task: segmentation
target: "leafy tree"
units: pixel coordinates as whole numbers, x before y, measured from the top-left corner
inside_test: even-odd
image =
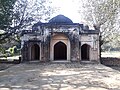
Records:
[[[53,10],[50,6],[49,7],[47,3],[49,2],[46,0],[17,0],[15,4],[11,6],[13,7],[11,8],[10,6],[10,8],[6,6],[9,9],[2,13],[4,14],[6,14],[4,18],[7,19],[7,17],[9,21],[5,20],[3,19],[5,21],[0,22],[2,23],[2,22],[4,23],[0,25],[3,25],[3,28],[2,29],[6,31],[7,31],[7,32],[1,35],[0,36],[0,40],[3,40],[8,37],[12,35],[13,34],[18,33],[19,30],[25,29],[33,23],[33,21],[37,21],[43,19],[43,17],[47,17],[48,18],[52,12]],[[4,12],[7,12],[8,12],[7,15],[6,13]],[[8,11],[9,10],[10,10],[10,14],[9,12]],[[10,4],[6,3],[7,4],[9,5]],[[1,18],[2,21],[2,17],[3,18],[2,16]],[[7,29],[5,28],[6,26],[7,28]],[[3,5],[2,2],[1,4]]]
[[[35,22],[37,22],[43,19],[47,20],[53,12],[53,9],[50,5],[49,7],[50,3],[48,0],[18,0],[15,5],[14,8],[15,6],[14,10],[14,14],[13,23],[14,27],[16,27],[16,29],[29,29],[27,28]]]
[[[14,12],[13,11],[14,5],[16,1],[17,0],[0,0],[0,31],[6,30],[7,31],[8,31],[9,28],[12,24],[12,16]],[[5,53],[5,47],[4,49],[2,44],[6,42],[4,40],[0,40],[0,52]],[[6,34],[8,34],[8,32],[2,32],[0,34],[0,39]]]
[[[120,20],[119,16],[120,12],[120,0],[96,0],[98,1],[94,0],[84,0],[86,1],[83,6],[84,6],[84,10],[85,10],[84,14],[84,18],[87,22],[89,24],[93,23],[92,24],[96,29],[100,30],[101,38],[101,47],[105,45],[104,44],[110,43],[114,41],[118,36],[118,34],[120,31],[120,23],[119,25]],[[116,35],[116,36],[113,35],[117,34]]]
[[[28,29],[26,30],[30,29],[31,25],[35,22],[37,22],[43,19],[45,20],[49,19],[49,18],[51,14],[54,10],[53,9],[50,5],[50,2],[47,0],[0,0],[0,23],[1,27],[0,29],[4,30],[5,32],[1,34],[0,35],[0,44],[7,43],[5,44],[10,43],[11,43],[11,40],[15,41],[19,41],[19,35],[21,31],[21,30]],[[7,9],[4,9],[5,8]]]
[[[7,30],[10,26],[12,23],[12,18],[14,5],[16,1],[17,0],[0,0],[0,29],[5,30]]]

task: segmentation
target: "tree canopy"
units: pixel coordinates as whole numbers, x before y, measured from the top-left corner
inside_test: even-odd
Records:
[[[0,48],[6,47],[6,45],[10,45],[12,39],[12,41],[18,41],[19,43],[19,36],[21,31],[25,29],[30,29],[31,25],[33,25],[33,23],[37,22],[43,19],[46,20],[48,19],[53,12],[54,10],[50,4],[51,2],[48,0],[0,0],[0,30],[4,30],[5,31],[4,33],[0,33]],[[10,44],[7,44],[8,43]]]
[[[0,0],[0,28],[1,30],[5,30],[9,28],[12,23],[12,16],[14,12],[13,11],[14,5],[16,1],[17,0]]]
[[[117,39],[119,35],[120,31],[120,16],[119,18],[120,12],[120,0],[96,0],[98,1],[94,0],[84,0],[87,2],[84,2],[84,16],[85,22],[86,20],[88,24],[91,24],[100,29],[101,39],[101,45],[103,46],[108,43],[111,44],[109,43],[114,42],[113,40]]]
[[[48,19],[53,11],[53,8],[50,6],[48,5],[51,5],[46,3],[51,3],[46,0],[0,0],[0,29],[7,31],[3,34],[0,34],[0,40],[3,40],[14,34],[18,33],[19,31],[24,29],[28,29],[29,26],[32,25],[33,22],[40,20],[44,18],[44,19]]]

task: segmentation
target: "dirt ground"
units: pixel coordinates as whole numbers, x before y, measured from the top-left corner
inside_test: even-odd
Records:
[[[120,67],[109,67],[99,64],[88,64],[70,63],[64,63],[59,64],[51,63],[33,63],[29,64],[27,63],[25,63],[23,64],[12,65],[8,67],[10,68],[2,69],[0,72],[0,90],[120,90]]]

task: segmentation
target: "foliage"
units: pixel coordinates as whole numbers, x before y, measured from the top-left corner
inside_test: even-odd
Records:
[[[106,51],[120,51],[120,34],[118,35],[119,34],[115,34],[114,33],[113,38],[116,37],[117,37],[117,38],[110,42],[102,45],[103,50]]]
[[[112,42],[116,39],[118,38],[120,31],[120,23],[119,25],[120,19],[119,17],[120,13],[120,0],[96,0],[98,1],[94,0],[84,0],[88,2],[86,3],[84,3],[85,11],[84,13],[85,15],[84,14],[85,18],[84,16],[85,20],[90,24],[91,22],[93,26],[94,24],[94,27],[97,27],[97,29],[100,29],[100,33],[102,37],[101,38],[101,43],[102,41],[101,45],[103,46],[108,43],[110,44]]]
[[[53,8],[47,3],[51,3],[47,0],[0,0],[0,26],[1,24],[0,29],[1,29],[5,31],[4,33],[0,34],[0,45],[3,45],[5,43],[11,43],[11,41],[21,42],[20,41],[20,36],[21,30],[28,29],[30,29],[31,25],[35,22],[40,21],[42,19],[47,20],[50,16],[52,12],[53,14]]]
[[[1,53],[5,53],[5,48],[1,48],[0,46],[0,51]]]
[[[17,46],[12,46],[14,47],[10,47],[7,51],[6,49],[6,53],[9,53],[11,56],[19,54],[20,50],[21,49],[17,48]]]
[[[12,23],[12,22],[13,8],[16,1],[17,0],[0,0],[0,28],[1,30],[5,30],[9,28]]]
[[[17,27],[18,31],[20,29],[29,29],[28,27],[31,25],[35,22],[37,22],[41,20],[41,19],[45,19],[46,21],[50,16],[52,12],[53,14],[53,8],[49,6],[50,5],[50,2],[46,0],[18,0],[15,5],[14,8],[14,13],[13,24],[15,28],[17,25],[18,29]],[[49,3],[49,5],[47,4]]]
[[[49,2],[46,0],[17,0],[16,3],[11,3],[10,6],[11,4],[12,8],[10,7],[7,8],[9,10],[4,10],[6,11],[2,13],[4,16],[4,13],[10,11],[9,15],[8,12],[5,18],[7,19],[7,17],[9,21],[4,20],[2,16],[0,16],[1,20],[3,20],[2,23],[3,21],[3,26],[5,26],[1,28],[6,31],[5,33],[0,35],[0,40],[3,40],[9,37],[10,36],[17,34],[21,31],[20,30],[26,29],[30,29],[28,27],[33,24],[33,22],[43,19],[43,17],[48,17],[44,19],[48,19],[48,18],[52,12],[53,10],[50,6],[49,7],[47,3]],[[6,2],[6,7],[8,6],[7,5],[10,5],[7,3]],[[10,24],[6,24],[6,22],[8,23]],[[3,3],[0,4],[3,5]],[[7,29],[5,27],[6,25]]]

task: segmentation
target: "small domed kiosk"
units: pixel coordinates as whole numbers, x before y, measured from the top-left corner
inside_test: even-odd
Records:
[[[21,38],[21,58],[23,62],[26,61],[36,61],[43,62],[65,61],[72,62],[76,61],[80,62],[87,61],[92,62],[94,61],[99,63],[99,30],[92,30],[88,28],[82,24],[77,23],[73,23],[73,21],[67,17],[63,15],[58,15],[52,18],[46,23],[39,22],[34,24],[32,27],[32,30],[23,30]]]

